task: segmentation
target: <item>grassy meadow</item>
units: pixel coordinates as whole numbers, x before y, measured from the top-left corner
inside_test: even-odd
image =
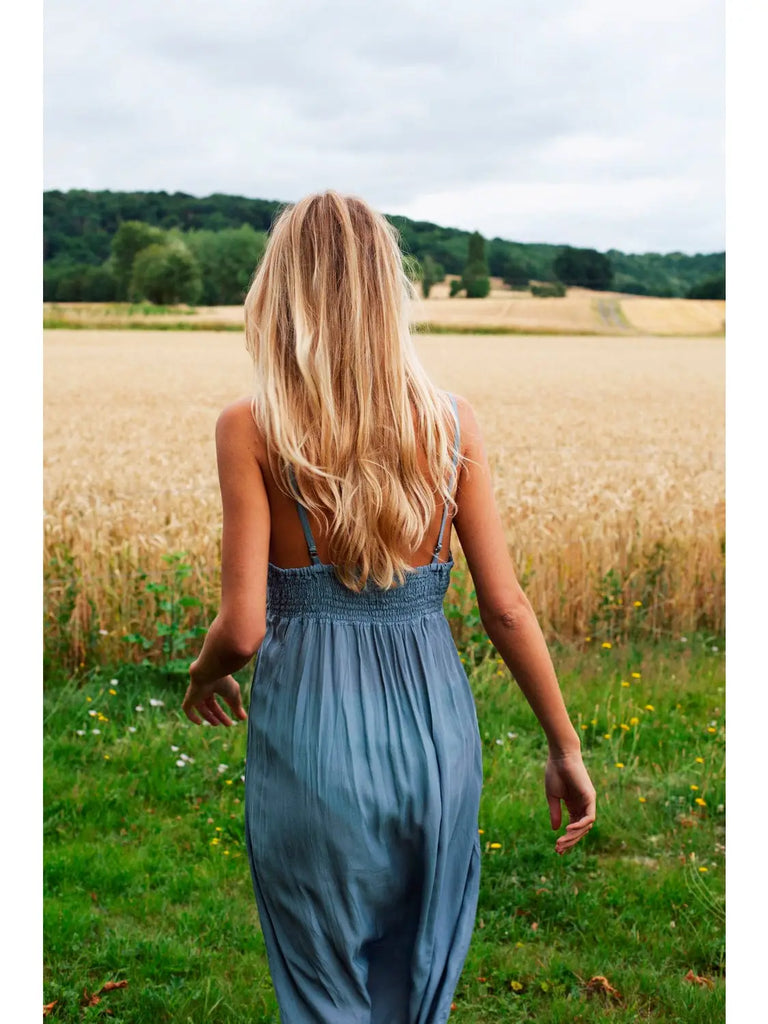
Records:
[[[553,653],[572,720],[581,731],[585,761],[597,790],[597,822],[587,837],[563,858],[556,854],[542,780],[547,751],[536,720],[492,648],[464,657],[477,705],[484,755],[484,788],[480,812],[482,880],[475,930],[450,1019],[458,1024],[597,1022],[718,1022],[724,1018],[724,669],[722,649],[692,637],[684,643],[577,650],[555,647]],[[47,689],[45,699],[45,939],[44,1000],[53,1021],[111,1021],[115,1024],[277,1024],[278,1019],[244,846],[242,789],[246,748],[246,722],[229,728],[192,725],[179,709],[184,687],[159,673],[129,665],[116,670],[96,669]],[[249,673],[239,673],[247,701]]]
[[[543,786],[546,743],[534,716],[482,630],[458,539],[450,537],[456,565],[445,608],[475,697],[483,745],[484,787],[480,814],[482,879],[475,931],[451,1016],[451,1024],[720,1022],[724,1017],[724,344],[716,329],[687,330],[710,312],[644,309],[648,334],[639,334],[624,296],[619,310],[602,307],[615,329],[609,333],[549,335],[543,320],[522,335],[507,312],[497,325],[514,333],[466,335],[460,322],[417,336],[417,348],[434,381],[471,401],[484,432],[498,502],[519,576],[541,621],[597,793],[597,822],[586,838],[564,857],[557,856]],[[218,604],[220,512],[213,434],[219,409],[249,390],[250,366],[239,330],[117,330],[81,311],[87,327],[44,331],[44,539],[46,680],[44,690],[44,1000],[50,1020],[123,1024],[277,1024],[278,1018],[245,852],[242,801],[247,725],[194,727],[181,712],[185,668]],[[493,327],[492,297],[474,305]],[[252,665],[238,674],[247,706]],[[177,310],[130,313],[172,321]]]

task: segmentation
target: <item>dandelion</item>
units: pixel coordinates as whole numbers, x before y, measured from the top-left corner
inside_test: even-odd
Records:
[[[695,760],[696,763],[700,763],[702,764],[704,763],[704,759],[701,757],[696,757]]]
[[[625,731],[629,731],[630,726],[625,723],[620,723],[620,728]]]
[[[647,802],[645,797],[641,796],[639,797],[638,798],[639,802],[643,803]]]
[[[650,704],[646,704],[644,709],[648,711],[655,711],[654,706]]]
[[[702,873],[708,872],[708,868],[704,866],[700,866],[698,870]]]
[[[134,710],[138,712],[143,712],[144,708],[142,705],[137,705]]]
[[[609,733],[605,733],[604,736],[605,739],[611,739],[611,734]]]
[[[630,683],[627,681],[621,681],[621,686],[625,688],[626,688],[630,687]]]
[[[223,831],[223,828],[219,826],[215,826],[215,831],[219,832]]]
[[[634,607],[637,608],[643,607],[642,606],[642,602],[638,600],[637,599],[634,603]]]
[[[164,701],[154,698],[150,698],[150,705],[154,707],[160,706],[164,706]]]
[[[695,803],[700,806],[704,807],[706,806],[706,802],[702,798],[698,797],[695,799]]]
[[[229,779],[225,780],[225,782],[227,785],[231,785],[233,784],[233,780]]]
[[[104,759],[111,759],[110,755],[106,754],[104,754]]]
[[[593,718],[590,723],[590,724],[594,726],[597,725],[597,719],[595,719]]]
[[[591,642],[592,638],[591,636],[586,636],[585,638],[585,642]]]
[[[629,723],[632,726],[639,724],[639,718],[635,716],[632,716]]]
[[[229,849],[225,849],[224,851],[223,849],[223,854],[225,855],[229,855],[230,852]]]
[[[91,703],[93,698],[90,696],[86,696],[86,701]]]
[[[117,691],[113,688],[110,688],[108,692],[111,694],[109,695],[116,695]]]
[[[641,673],[637,672],[632,672],[631,675],[632,678],[639,679],[641,678]]]
[[[217,845],[220,843],[220,839],[218,837],[214,837],[210,842],[210,845]]]
[[[601,644],[602,649],[611,649],[612,647],[612,643],[606,641]]]
[[[695,784],[691,784],[690,787],[691,790],[698,790],[699,786]]]
[[[511,989],[514,991],[520,991],[523,989],[523,985],[519,981],[513,980],[509,984]],[[522,945],[521,943],[518,945]]]
[[[588,727],[589,726],[585,723],[583,723],[579,726],[582,730],[586,730]]]
[[[714,734],[717,732],[716,728],[712,727],[708,727],[708,729],[707,730],[709,734]]]
[[[625,767],[624,763],[620,762],[616,762],[615,765],[615,767],[619,768],[623,768]]]
[[[497,842],[493,842],[491,843],[490,844],[490,849],[500,849],[502,848],[502,844]]]
[[[481,835],[485,834],[484,833],[484,829],[478,829],[478,833]]]

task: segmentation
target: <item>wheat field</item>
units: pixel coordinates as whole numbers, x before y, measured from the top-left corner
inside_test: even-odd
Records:
[[[430,298],[414,301],[411,312],[412,323],[467,330],[472,328],[523,333],[601,334],[608,335],[623,334],[677,336],[722,335],[725,327],[725,302],[720,300],[695,300],[642,297],[572,288],[561,298],[535,298],[528,292],[513,291],[494,278],[489,296],[481,300],[457,296],[449,298],[449,279],[432,287]],[[123,326],[156,328],[175,326],[199,329],[237,329],[243,325],[243,306],[201,307],[172,307],[159,312],[123,304],[95,303],[44,303],[44,322],[57,327],[87,327],[109,329]]]
[[[720,631],[724,628],[724,344],[721,338],[596,337],[425,335],[416,338],[420,356],[435,381],[471,401],[484,432],[498,500],[516,568],[548,637],[589,642],[635,637],[676,637],[693,629]],[[168,573],[164,555],[184,550],[194,571],[184,585],[204,601],[206,616],[215,612],[219,580],[220,509],[213,436],[219,409],[249,391],[250,367],[241,333],[57,330],[44,332],[44,560],[46,575],[46,638],[56,657],[75,663],[125,654],[124,634],[149,629],[155,612],[145,594],[146,582]],[[457,582],[462,580],[460,545],[452,536]]]

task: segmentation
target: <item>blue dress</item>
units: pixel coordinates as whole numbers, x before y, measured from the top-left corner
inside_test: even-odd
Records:
[[[478,897],[480,862],[478,816],[482,777],[481,746],[474,699],[442,608],[454,560],[439,561],[447,507],[431,562],[410,572],[404,585],[387,590],[371,586],[355,594],[336,579],[333,566],[319,561],[304,505],[297,505],[313,564],[296,568],[268,567],[266,634],[258,654],[249,705],[245,787],[245,837],[255,897],[282,1024],[445,1024],[470,943]],[[459,449],[459,423],[454,396],[454,479]]]

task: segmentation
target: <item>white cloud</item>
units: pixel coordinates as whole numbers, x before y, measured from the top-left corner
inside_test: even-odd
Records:
[[[383,210],[467,227],[481,216],[487,234],[544,240],[627,249],[710,250],[723,248],[723,0],[649,0],[639,7],[598,0],[554,0],[546,5],[486,0],[470,5],[449,0],[436,9],[405,1],[371,4],[282,0],[281,5],[237,2],[95,3],[91,0],[46,0],[45,186],[181,191],[202,195],[217,191],[288,201],[326,186],[361,195]]]

